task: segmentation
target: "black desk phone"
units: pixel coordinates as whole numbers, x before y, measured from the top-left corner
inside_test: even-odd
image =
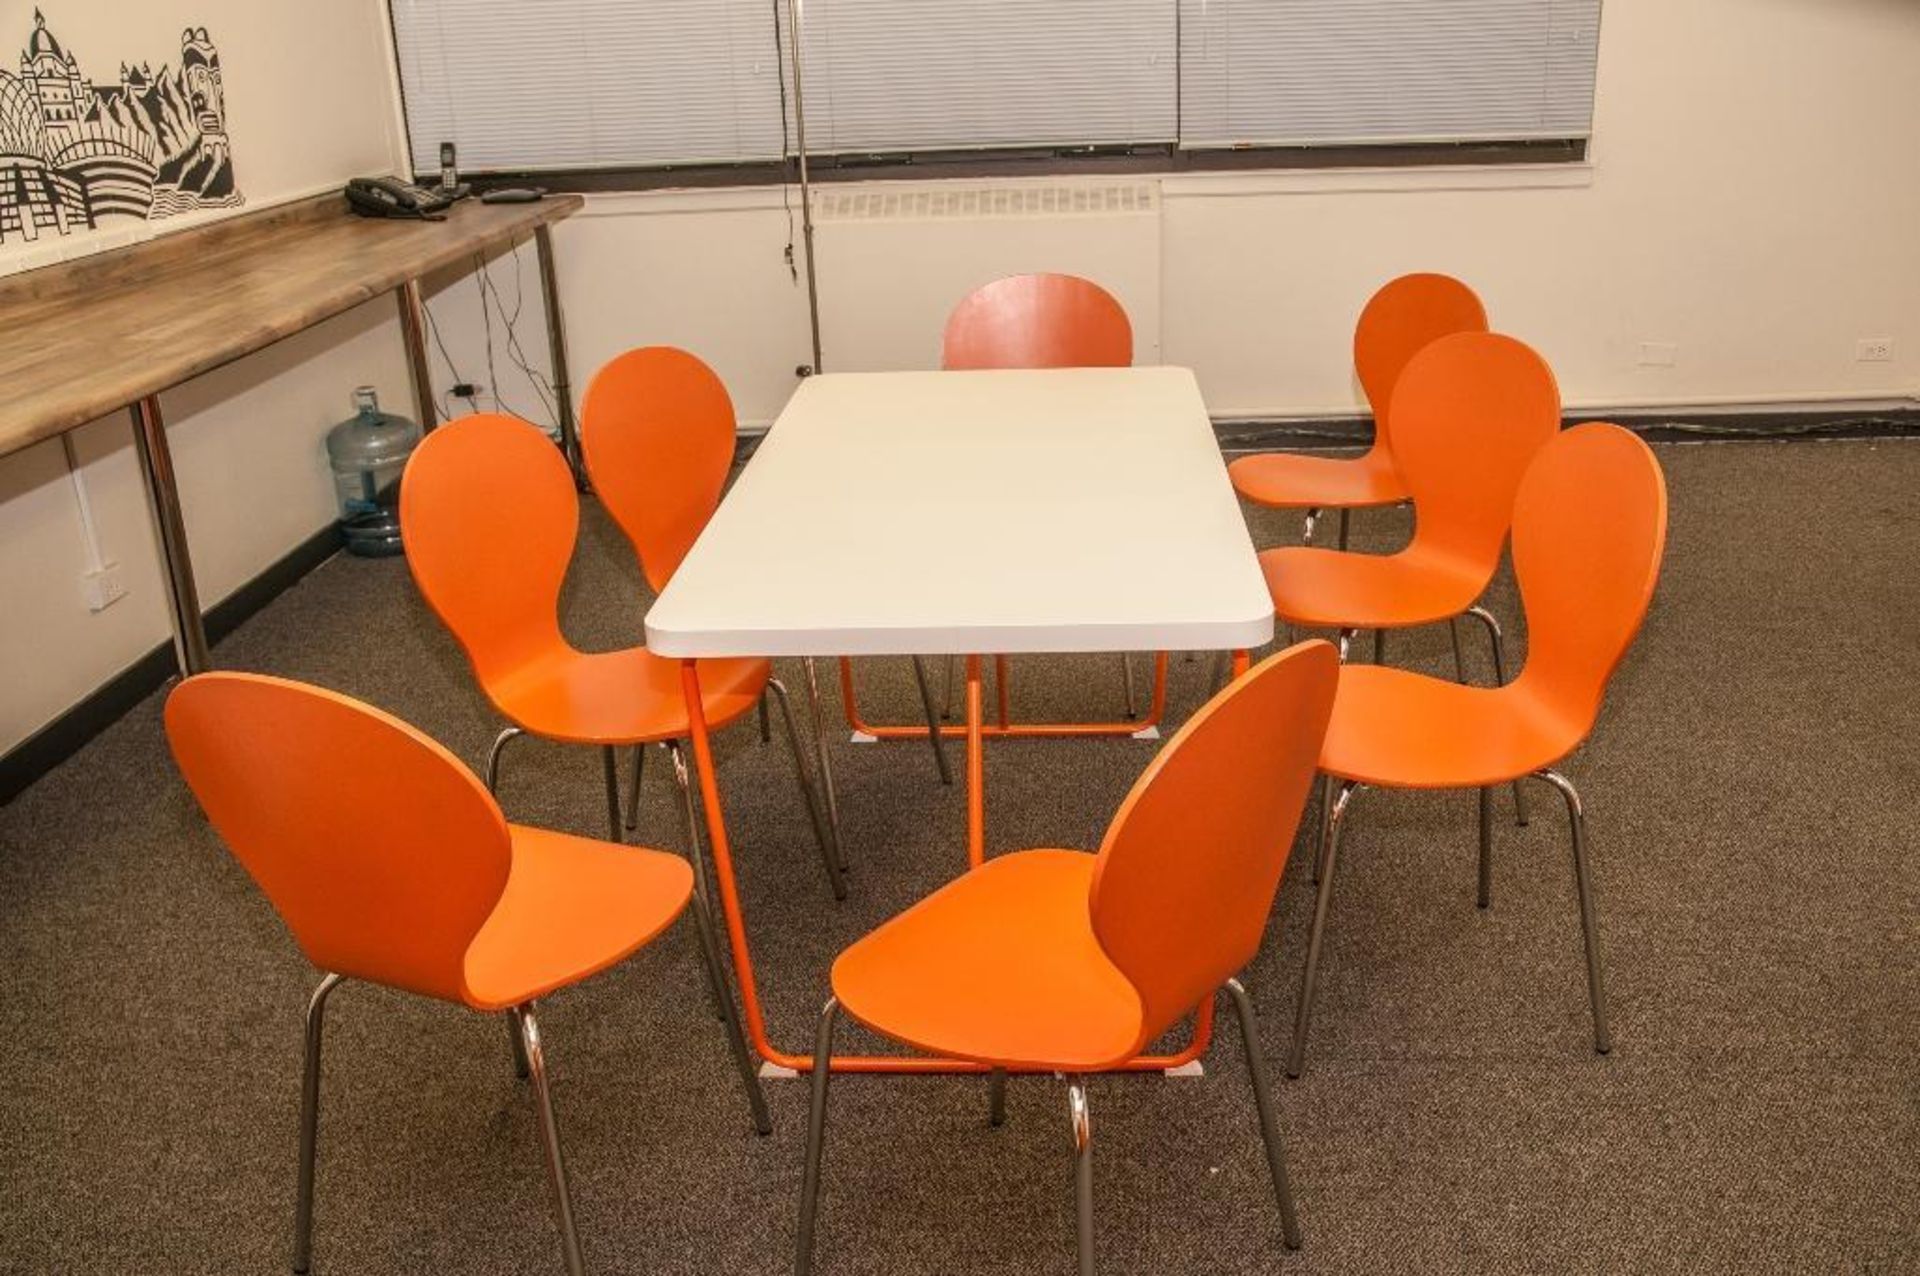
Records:
[[[395,177],[352,178],[345,187],[344,194],[353,212],[366,217],[403,218],[444,220],[444,212],[454,199],[442,191],[409,184]]]

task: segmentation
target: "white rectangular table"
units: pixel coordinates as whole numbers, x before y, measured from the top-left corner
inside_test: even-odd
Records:
[[[646,619],[650,648],[674,656],[810,656],[1246,649],[1271,639],[1273,606],[1193,375],[1180,367],[1009,371],[825,374],[803,382]]]
[[[1273,606],[1194,377],[1188,369],[1160,368],[825,374],[803,382],[645,619],[648,646],[682,659],[717,870],[755,1045],[772,1061],[804,1067],[805,1057],[771,1050],[759,1015],[705,731],[693,657],[966,655],[970,861],[982,857],[980,654],[1252,649],[1272,639]],[[817,679],[808,672],[818,718]]]

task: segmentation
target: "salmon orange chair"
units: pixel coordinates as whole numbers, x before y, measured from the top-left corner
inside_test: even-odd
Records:
[[[1112,294],[1091,281],[1072,275],[1045,273],[1005,277],[979,287],[962,299],[951,313],[944,330],[942,368],[949,371],[1131,366],[1133,359],[1132,327],[1124,308]],[[995,673],[1000,722],[996,734],[1056,734],[1048,728],[1015,728],[1009,721],[1009,672],[1006,657],[995,657]],[[898,734],[896,730],[863,726],[852,689],[850,662],[842,661],[842,682],[847,714],[856,727],[876,736]],[[1164,703],[1165,661],[1156,660],[1153,721],[1142,725],[1114,724],[1113,733],[1129,733],[1158,721],[1158,706]],[[1127,653],[1119,653],[1128,720],[1138,717],[1131,664]],[[950,716],[954,690],[954,658],[949,656],[945,666],[943,702]],[[942,778],[950,774],[931,720],[929,728]],[[923,697],[927,697],[925,667],[916,656],[915,670]],[[1093,734],[1069,726],[1058,734]]]
[[[1583,934],[1595,1049],[1603,1055],[1611,1049],[1604,978],[1581,800],[1572,782],[1553,768],[1581,744],[1595,725],[1606,685],[1631,643],[1649,607],[1663,554],[1667,511],[1664,477],[1649,447],[1615,424],[1586,424],[1562,433],[1538,453],[1518,487],[1512,522],[1512,555],[1529,637],[1525,664],[1511,683],[1493,688],[1471,687],[1383,666],[1344,667],[1319,766],[1339,782],[1317,855],[1317,896],[1288,1072],[1301,1073],[1344,816],[1355,793],[1366,787],[1420,789],[1479,788],[1483,796],[1478,891],[1480,908],[1491,903],[1492,863],[1484,794],[1493,786],[1534,776],[1554,786],[1565,800],[1570,823],[1575,892]]]
[[[1338,548],[1346,549],[1348,510],[1399,504],[1410,498],[1397,470],[1392,439],[1385,423],[1397,379],[1409,360],[1436,339],[1458,332],[1486,332],[1489,326],[1481,301],[1465,283],[1440,273],[1417,273],[1396,278],[1379,289],[1367,303],[1356,325],[1353,342],[1354,367],[1376,423],[1372,445],[1362,457],[1350,461],[1278,452],[1242,457],[1227,467],[1234,488],[1247,499],[1269,507],[1306,509],[1304,541],[1310,543],[1321,510],[1340,510]]]
[[[944,331],[942,365],[945,370],[1036,369],[1077,367],[1126,367],[1133,362],[1131,322],[1119,301],[1097,283],[1072,275],[1045,273],[1003,277],[971,291],[951,312]]]
[[[293,1271],[309,1271],[324,1009],[342,980],[361,980],[508,1017],[519,1075],[531,1083],[567,1272],[579,1276],[583,1266],[534,1002],[621,962],[690,910],[700,932],[702,958],[758,1132],[771,1133],[768,1112],[721,972],[708,912],[687,861],[662,851],[605,843],[510,823],[481,782],[443,747],[408,724],[350,698],[301,683],[251,674],[219,672],[189,677],[170,694],[165,709],[166,728],[178,767],[220,836],[280,914],[306,958],[325,974],[307,1005]]]
[[[540,429],[512,417],[476,413],[430,432],[410,458],[401,485],[400,514],[408,564],[427,602],[462,645],[484,693],[510,724],[495,741],[485,769],[489,791],[496,789],[501,752],[509,741],[524,733],[564,742],[599,746],[602,753],[610,841],[623,840],[617,749],[659,743],[672,755],[685,806],[692,805],[683,746],[691,734],[678,661],[657,656],[641,646],[603,652],[579,651],[562,635],[558,602],[577,536],[579,513],[573,478],[564,460]],[[657,510],[646,525],[649,580],[670,575],[712,508],[727,460],[690,438],[661,477]],[[771,688],[787,710],[787,698],[766,660],[720,659],[699,662],[706,721],[716,727],[748,715]],[[795,767],[836,898],[846,892],[835,847],[813,794],[790,710],[785,719]],[[626,494],[617,475],[596,473]]]
[[[832,968],[832,991],[819,1021],[796,1253],[796,1273],[810,1272],[824,1141],[832,1043],[838,1013],[918,1050],[974,1062],[990,1071],[990,1121],[1000,1124],[1007,1072],[1059,1072],[1067,1077],[1075,1159],[1079,1271],[1091,1274],[1094,1260],[1090,1125],[1084,1074],[1116,1068],[1225,985],[1237,1011],[1286,1245],[1297,1249],[1300,1238],[1251,1004],[1235,975],[1256,955],[1292,843],[1334,698],[1338,665],[1331,645],[1312,640],[1271,656],[1212,699],[1177,732],[1145,770],[1114,816],[1097,855],[1056,848],[996,856],[891,920],[843,952]]]

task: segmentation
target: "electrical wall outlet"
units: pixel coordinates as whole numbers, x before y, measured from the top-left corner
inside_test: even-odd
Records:
[[[121,567],[117,562],[109,562],[97,569],[85,572],[82,576],[83,595],[90,611],[98,613],[126,596],[127,587]]]
[[[1856,362],[1890,362],[1893,357],[1893,340],[1889,337],[1860,338],[1856,344]]]
[[[1638,365],[1646,367],[1671,367],[1675,365],[1677,357],[1677,344],[1668,342],[1641,342],[1638,348]]]

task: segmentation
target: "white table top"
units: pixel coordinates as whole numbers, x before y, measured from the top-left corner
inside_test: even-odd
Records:
[[[766,656],[1251,649],[1272,639],[1272,602],[1193,376],[1186,368],[1154,368],[825,374],[803,382],[646,618],[648,646],[668,656]]]

